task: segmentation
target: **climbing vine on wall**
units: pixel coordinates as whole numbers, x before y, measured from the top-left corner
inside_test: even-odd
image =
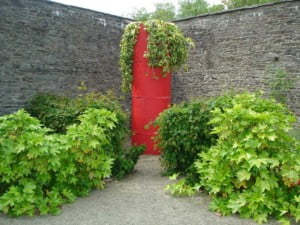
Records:
[[[132,72],[134,50],[134,46],[136,42],[140,27],[143,23],[145,29],[149,35],[148,37],[147,50],[144,55],[146,59],[148,57],[149,66],[154,67],[162,67],[162,76],[165,77],[172,71],[178,71],[184,64],[185,66],[188,56],[188,49],[194,45],[191,39],[184,36],[180,30],[175,24],[161,21],[159,20],[150,20],[145,22],[134,22],[129,24],[125,29],[121,42],[121,50],[120,63],[122,75],[122,88],[123,92],[128,92],[131,90],[132,78]]]

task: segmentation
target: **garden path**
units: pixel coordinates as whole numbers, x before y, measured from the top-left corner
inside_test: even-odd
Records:
[[[169,181],[166,177],[162,177],[160,164],[158,156],[143,155],[141,156],[134,173],[119,181],[112,181],[108,183],[106,189],[94,191],[87,197],[77,199],[74,203],[63,206],[62,213],[58,216],[44,216],[28,217],[10,218],[0,213],[0,225],[219,225],[255,225],[256,223],[252,220],[241,219],[235,216],[220,217],[216,215],[208,210],[209,197],[204,193],[194,197],[187,197],[175,198],[164,193],[163,188]],[[267,225],[274,225],[279,223],[272,221]]]

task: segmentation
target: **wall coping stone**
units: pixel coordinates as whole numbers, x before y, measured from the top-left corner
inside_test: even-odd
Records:
[[[258,8],[266,7],[279,4],[285,4],[291,2],[297,2],[300,0],[280,0],[282,1],[268,3],[256,5],[243,7],[239,8],[231,9],[218,12],[212,13],[208,13],[196,16],[189,17],[181,19],[171,21],[174,22],[180,22],[188,20],[192,20],[193,19],[206,17],[211,16],[219,15],[236,12],[239,11],[250,10],[254,10]]]
[[[112,14],[90,9],[76,6],[70,5],[65,4],[48,0],[31,0],[39,3],[43,2],[50,5],[58,5],[62,7],[69,8],[67,9],[73,8],[77,9],[91,12],[95,13],[99,13],[104,14],[108,16],[114,17],[116,18],[123,19],[131,21],[135,21],[133,19],[125,17]],[[22,2],[17,1],[21,7],[22,6]]]

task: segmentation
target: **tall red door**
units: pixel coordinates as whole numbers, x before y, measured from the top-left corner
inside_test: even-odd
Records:
[[[152,126],[146,129],[145,125],[147,125],[157,117],[157,115],[170,105],[171,97],[171,74],[164,78],[162,76],[162,69],[149,67],[148,61],[144,56],[144,54],[147,49],[147,41],[148,33],[144,30],[144,26],[141,25],[140,29],[134,49],[133,70],[132,99],[132,144],[138,145],[142,144],[146,145],[145,154],[159,154],[159,150],[154,148],[153,136],[154,136],[156,129]]]

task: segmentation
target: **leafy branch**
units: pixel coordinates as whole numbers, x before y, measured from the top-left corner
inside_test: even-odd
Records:
[[[149,34],[147,46],[147,50],[144,54],[144,57],[148,59],[150,67],[161,67],[163,72],[163,77],[165,77],[172,71],[177,71],[186,63],[188,56],[188,48],[194,45],[191,39],[185,37],[177,26],[172,23],[169,23],[158,20],[150,20],[145,22],[134,22],[129,24],[125,29],[121,42],[121,47],[120,64],[122,75],[122,91],[126,93],[131,90],[133,70],[132,69],[133,63],[134,47],[136,42],[140,27],[143,23],[145,29]]]

